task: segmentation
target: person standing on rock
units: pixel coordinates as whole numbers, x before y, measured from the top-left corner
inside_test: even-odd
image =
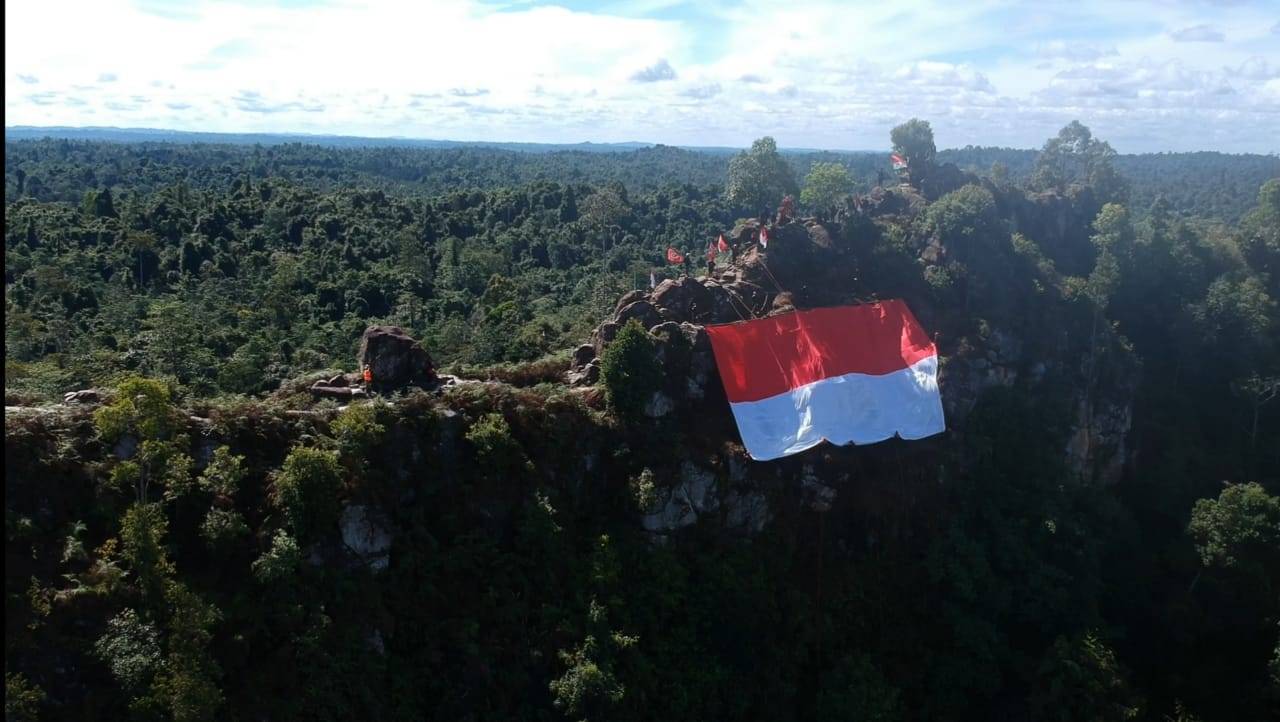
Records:
[[[373,376],[371,366],[365,363],[362,372],[362,379],[364,388],[367,393],[372,392],[372,388]]]
[[[785,195],[777,211],[775,225],[782,225],[790,222],[793,214],[794,200],[791,195]]]

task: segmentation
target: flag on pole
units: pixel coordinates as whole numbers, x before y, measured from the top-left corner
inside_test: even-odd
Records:
[[[755,460],[768,460],[804,451],[826,440],[836,444],[868,444],[891,438],[920,439],[946,430],[938,385],[936,346],[902,300],[891,300],[873,304],[813,309],[735,323],[706,326],[725,392],[746,449]]]
[[[730,247],[724,238],[723,234],[720,234],[717,241],[716,245],[717,249],[721,252],[730,252]]]
[[[891,162],[892,160],[894,170],[901,170],[907,168],[908,164],[907,160],[897,153],[893,153],[891,156]]]
[[[672,264],[682,264],[685,260],[685,256],[672,247],[668,247],[666,254],[666,260]]]
[[[707,261],[712,262],[716,260],[717,250],[715,244],[709,243],[707,250]]]
[[[769,238],[767,229],[765,227],[761,227],[759,235],[759,242],[762,248],[767,249],[768,243]]]
[[[653,271],[651,271],[649,281],[650,279],[650,288],[652,289],[656,287],[656,279],[655,275]]]

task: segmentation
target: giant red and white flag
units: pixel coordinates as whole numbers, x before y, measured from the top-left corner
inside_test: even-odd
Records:
[[[706,326],[726,394],[748,453],[756,460],[768,460],[804,451],[826,440],[836,444],[867,444],[891,438],[917,439],[943,432],[945,424],[937,380],[937,352],[933,343],[902,300],[891,300],[872,304],[812,309],[743,322]]]

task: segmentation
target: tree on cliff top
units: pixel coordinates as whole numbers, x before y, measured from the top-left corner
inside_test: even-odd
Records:
[[[760,210],[773,210],[785,195],[796,195],[799,190],[792,170],[778,152],[775,140],[771,137],[765,136],[753,142],[750,151],[743,151],[730,161],[726,196],[729,201],[754,213]]]
[[[928,121],[913,118],[891,129],[891,139],[893,150],[907,160],[913,172],[922,171],[933,164],[936,156],[936,149],[933,132]]]
[[[800,195],[801,202],[810,209],[828,211],[836,207],[842,199],[852,193],[854,186],[854,180],[846,168],[838,163],[815,163],[806,178],[804,187]]]
[[[1057,136],[1046,141],[1038,158],[1032,180],[1032,186],[1041,190],[1055,190],[1062,192],[1071,186],[1088,185],[1099,199],[1105,202],[1123,200],[1127,192],[1126,184],[1114,168],[1113,161],[1117,154],[1109,143],[1094,138],[1089,128],[1078,121],[1073,121],[1059,131]]]

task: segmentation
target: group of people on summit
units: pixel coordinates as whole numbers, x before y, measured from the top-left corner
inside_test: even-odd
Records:
[[[758,228],[752,230],[746,244],[758,244],[763,248],[767,248],[768,240],[768,229],[771,220],[774,227],[780,226],[791,222],[794,216],[794,198],[788,194],[783,199],[772,219],[768,211],[763,209],[758,217]],[[728,241],[722,233],[717,240],[707,247],[706,268],[708,276],[714,274],[716,269],[716,260],[719,253],[730,253],[730,263],[735,262],[741,249],[740,236]],[[688,254],[678,251],[674,248],[667,248],[667,259],[669,263],[682,266],[686,275],[692,275],[692,263]]]

